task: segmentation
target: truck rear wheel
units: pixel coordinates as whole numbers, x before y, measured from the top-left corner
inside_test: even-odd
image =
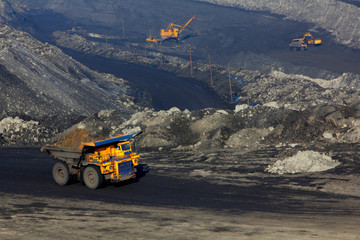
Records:
[[[82,173],[83,179],[83,181],[88,188],[92,189],[96,189],[102,186],[103,182],[104,182],[104,178],[100,171],[100,169],[96,166],[87,166],[84,170],[83,175]]]
[[[61,162],[58,162],[54,164],[52,171],[54,181],[58,184],[62,186],[68,184],[70,180],[70,176],[68,167],[65,163]]]

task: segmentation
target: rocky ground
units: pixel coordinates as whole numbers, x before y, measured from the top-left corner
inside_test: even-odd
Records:
[[[207,211],[196,209],[180,209],[168,207],[158,207],[122,205],[92,201],[76,201],[66,202],[62,199],[44,198],[32,198],[22,195],[1,195],[1,205],[7,209],[6,214],[10,219],[0,219],[0,235],[3,240],[18,239],[44,239],[55,238],[59,239],[78,238],[98,239],[106,236],[121,239],[166,239],[170,237],[176,239],[240,239],[286,239],[290,238],[295,239],[338,239],[349,240],[356,239],[359,232],[357,225],[357,218],[344,218],[340,216],[329,218],[324,218],[320,216],[298,215],[295,220],[288,215],[272,213],[265,216],[260,213],[250,213],[234,214],[215,211]],[[68,230],[76,227],[76,232]],[[90,214],[89,209],[94,209]],[[27,213],[22,213],[25,209]]]
[[[142,162],[151,165],[151,172],[138,183],[120,187],[111,186],[92,192],[79,184],[60,187],[51,182],[51,174],[43,174],[46,181],[40,182],[34,188],[33,183],[38,180],[18,184],[20,190],[35,188],[31,194],[13,194],[15,186],[7,185],[5,191],[0,193],[0,238],[5,239],[47,239],[51,238],[66,239],[75,237],[95,239],[106,237],[125,239],[167,239],[171,237],[177,239],[259,239],[356,239],[359,234],[358,224],[359,180],[359,162],[356,156],[359,149],[359,144],[328,144],[311,146],[307,151],[302,145],[279,146],[271,147],[267,146],[254,149],[230,149],[201,151],[177,149],[169,150],[165,149],[141,152]],[[167,177],[181,184],[176,186],[171,182],[152,184],[147,196],[176,192],[189,202],[195,202],[208,197],[208,201],[220,202],[222,197],[213,191],[210,197],[201,191],[194,196],[185,183],[205,187],[209,184],[224,189],[222,193],[231,196],[242,196],[239,205],[234,205],[232,201],[224,202],[237,209],[237,211],[210,209],[203,205],[197,207],[162,205],[168,201],[166,195],[154,205],[150,204],[137,204],[131,201],[111,202],[112,199],[135,195],[139,185],[150,184],[147,180],[153,176]],[[329,167],[327,171],[305,172],[294,173],[294,169],[300,169],[304,165],[315,167]],[[285,166],[279,172],[267,170],[275,166],[279,167],[278,161],[292,162],[291,167]],[[42,196],[47,191],[44,186],[51,186],[51,196]],[[28,166],[26,176],[31,177]],[[39,161],[39,155],[31,161]],[[233,192],[229,186],[236,186]],[[306,157],[297,153],[307,153]],[[85,194],[91,197],[84,199]],[[118,194],[109,199],[112,194]],[[334,168],[335,164],[341,163]]]
[[[110,108],[128,110],[130,110],[136,101],[137,92],[142,91],[123,79],[115,77],[109,74],[104,74],[93,71],[67,56],[58,48],[47,43],[42,43],[27,33],[16,30],[4,24],[0,29],[1,37],[0,44],[1,48],[0,59],[0,76],[2,80],[0,86],[0,94],[2,101],[0,105],[1,109],[1,116],[17,116],[22,115],[40,118],[46,116],[52,116],[61,114],[66,115],[85,115],[99,111],[106,105]]]
[[[31,197],[24,195],[1,195],[0,201],[6,212],[2,213],[9,218],[0,220],[0,237],[5,240],[20,239],[45,239],[54,238],[59,239],[80,238],[97,239],[105,236],[120,239],[166,239],[170,237],[174,239],[245,239],[249,240],[264,239],[295,239],[299,240],[306,239],[334,239],[351,240],[356,239],[359,232],[357,225],[358,218],[336,216],[329,218],[319,216],[299,215],[295,219],[288,215],[276,213],[270,213],[265,216],[260,213],[246,213],[236,214],[192,208],[158,207],[114,204],[88,200],[76,201],[66,201],[62,199]],[[76,231],[68,231],[76,227]]]
[[[129,114],[142,108],[138,105],[147,105],[146,90],[137,87],[125,80],[114,76],[93,71],[66,55],[58,48],[47,43],[42,43],[34,38],[29,34],[3,24],[0,28],[1,37],[0,42],[1,51],[0,56],[0,95],[1,99],[0,108],[1,127],[0,134],[1,143],[8,145],[23,145],[42,143],[51,137],[71,126],[88,115],[99,111],[104,108],[118,109],[125,114]]]

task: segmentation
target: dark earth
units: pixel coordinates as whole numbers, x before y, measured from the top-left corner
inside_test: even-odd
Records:
[[[1,185],[0,234],[1,239],[46,239],[50,238],[65,239],[70,236],[80,238],[87,237],[91,239],[104,236],[125,239],[165,239],[174,234],[179,239],[236,239],[240,236],[245,239],[285,239],[289,237],[293,239],[356,239],[359,233],[357,221],[359,214],[359,197],[350,197],[345,195],[314,191],[315,188],[321,188],[325,182],[347,181],[336,174],[348,170],[344,168],[323,173],[315,173],[311,175],[274,177],[261,171],[265,154],[270,157],[279,150],[272,149],[257,150],[244,155],[246,159],[238,168],[247,169],[241,178],[223,181],[219,174],[223,173],[227,174],[228,170],[221,170],[216,174],[218,179],[193,175],[201,169],[207,172],[208,168],[215,170],[219,165],[202,165],[201,157],[180,152],[148,153],[144,154],[143,161],[151,166],[151,171],[137,181],[109,185],[97,190],[90,190],[77,181],[65,187],[58,186],[52,179],[51,172],[53,160],[36,148],[2,148],[0,152],[2,167],[0,171],[0,181]],[[219,156],[219,160],[223,165],[231,159],[225,154],[233,154],[240,161],[242,154],[229,152]],[[97,223],[93,226],[100,232],[88,231],[94,219]],[[136,219],[136,228],[128,227],[127,223],[131,223]],[[112,228],[115,219],[118,229]],[[66,231],[67,226],[71,227],[74,231]],[[194,158],[193,165],[187,159]],[[251,165],[246,161],[251,158]]]
[[[184,177],[179,179],[179,173],[170,174],[176,169],[170,170],[165,174],[161,174],[161,168],[154,169],[136,182],[129,182],[121,184],[111,184],[95,191],[88,189],[78,181],[64,187],[58,186],[52,179],[51,170],[54,162],[45,154],[38,149],[26,148],[12,148],[10,149],[0,149],[2,166],[0,174],[0,182],[5,184],[1,184],[1,191],[5,193],[30,195],[38,197],[52,197],[79,200],[94,200],[111,203],[124,204],[132,204],[150,206],[193,207],[212,210],[229,211],[233,213],[262,212],[309,214],[344,214],[354,216],[360,216],[360,209],[350,204],[358,202],[358,198],[348,199],[344,196],[300,190],[282,189],[271,184],[271,177],[264,178],[262,183],[255,186],[239,186],[233,185],[229,182],[221,185],[214,184],[204,179],[189,179],[190,173],[183,171]],[[155,159],[151,156],[157,153],[147,154],[142,163],[150,164],[166,160],[164,154],[159,155],[163,158]],[[304,201],[312,203],[308,206],[304,207]],[[197,168],[194,163],[193,169]],[[304,182],[308,181],[303,177]]]

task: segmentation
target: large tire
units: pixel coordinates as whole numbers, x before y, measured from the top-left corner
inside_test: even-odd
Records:
[[[58,162],[54,164],[52,171],[54,181],[58,184],[62,186],[68,184],[70,180],[70,175],[68,167],[65,163],[61,162]]]
[[[100,171],[100,169],[96,166],[87,166],[84,170],[82,175],[83,177],[83,181],[88,188],[92,189],[96,189],[102,186],[104,182],[104,178]]]

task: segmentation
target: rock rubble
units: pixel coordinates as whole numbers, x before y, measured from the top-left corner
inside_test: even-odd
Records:
[[[111,137],[121,134],[128,134],[143,131],[138,137],[138,144],[142,149],[157,150],[175,149],[207,151],[218,151],[222,149],[236,149],[247,151],[268,146],[287,146],[291,148],[296,145],[307,147],[324,143],[355,143],[360,138],[359,121],[359,115],[356,109],[347,107],[322,105],[306,109],[302,111],[256,105],[238,111],[213,109],[205,109],[196,111],[180,110],[174,107],[168,110],[156,111],[149,109],[130,115],[114,110],[106,110],[86,118],[62,133],[64,135],[76,129],[85,129],[100,139]]]
[[[50,129],[43,126],[39,125],[39,122],[32,120],[25,120],[18,117],[13,118],[11,117],[7,117],[0,120],[0,142],[2,146],[25,146],[27,145],[34,146],[45,143],[45,142],[50,140],[53,135],[58,132],[54,129]]]
[[[284,174],[289,173],[293,174],[298,173],[317,172],[324,171],[334,168],[340,164],[338,161],[334,160],[330,157],[320,153],[313,151],[299,151],[293,156],[287,158],[283,160],[279,160],[272,165],[268,166],[265,170],[271,173],[276,173],[281,175]]]

